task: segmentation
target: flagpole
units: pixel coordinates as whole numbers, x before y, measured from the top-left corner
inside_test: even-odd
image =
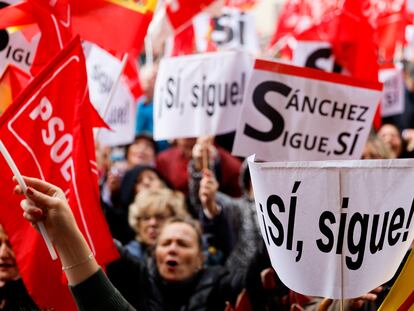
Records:
[[[115,93],[116,88],[124,70],[128,57],[128,53],[125,53],[121,62],[121,67],[119,73],[116,78],[113,84],[109,94],[106,102],[104,106],[103,113],[101,117],[102,117],[104,120],[109,109],[110,104]],[[95,141],[96,141],[99,135],[100,129],[99,127],[95,133]]]
[[[27,196],[27,187],[22,176],[19,171],[15,163],[10,154],[1,140],[0,141],[0,151],[2,154],[13,173],[16,178],[26,197],[29,200]],[[57,254],[49,237],[43,222],[41,221],[37,223],[38,228],[45,242],[51,256],[52,260],[56,260],[57,258]]]

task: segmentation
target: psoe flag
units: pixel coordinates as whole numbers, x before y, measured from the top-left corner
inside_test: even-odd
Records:
[[[119,256],[111,237],[100,206],[96,163],[92,127],[101,121],[89,100],[84,56],[78,37],[67,46],[37,75],[0,118],[0,137],[22,174],[43,179],[60,187],[65,193],[78,225],[96,258],[100,264],[107,264]],[[31,225],[22,218],[19,197],[12,194],[13,190],[12,174],[3,158],[0,158],[0,169],[2,173],[0,179],[0,223],[4,226],[16,255],[19,270],[28,291],[40,309],[75,310],[76,307],[67,285],[62,280],[62,271],[59,261],[52,261],[42,238]]]
[[[378,311],[394,310],[401,311],[409,310],[410,311],[414,310],[414,282],[413,284],[414,276],[414,261],[413,252],[412,250],[407,261],[397,280],[381,306]]]
[[[414,191],[412,185],[414,174],[414,159],[388,160],[359,160],[255,163],[253,155],[248,160],[260,229],[273,267],[282,281],[291,289],[304,295],[324,297],[335,299],[346,299],[358,297],[383,284],[393,277],[414,238]]]
[[[375,82],[357,80],[353,78],[309,68],[304,68],[268,61],[257,59],[244,96],[244,101],[236,133],[233,149],[233,155],[246,156],[255,153],[258,159],[269,161],[327,160],[350,159],[357,159],[361,156],[381,94],[382,84]]]

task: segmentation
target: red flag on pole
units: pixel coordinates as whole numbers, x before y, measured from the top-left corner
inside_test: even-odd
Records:
[[[18,26],[37,23],[42,33],[42,38],[47,44],[39,43],[39,58],[45,59],[59,50],[69,41],[73,34],[79,34],[81,38],[92,42],[107,50],[136,55],[140,52],[157,0],[150,0],[144,5],[137,4],[132,1],[110,0],[58,0],[53,2],[45,0],[27,0],[0,10],[0,30],[12,26]]]
[[[73,26],[74,32],[79,34],[84,39],[92,42],[108,50],[137,55],[140,53],[149,24],[150,23],[156,6],[157,0],[150,0],[144,5],[137,4],[132,1],[110,0],[70,0],[73,18]]]
[[[66,194],[70,205],[80,228],[100,264],[105,264],[117,258],[118,254],[112,240],[100,207],[92,128],[100,119],[89,100],[84,55],[78,38],[76,38],[45,67],[5,112],[0,119],[0,138],[11,154],[22,174],[41,178],[59,186]],[[0,194],[0,222],[4,227],[10,238],[16,257],[20,273],[29,292],[39,307],[57,310],[76,310],[75,305],[67,286],[62,281],[62,273],[59,261],[52,261],[42,238],[31,225],[22,219],[19,203],[21,198],[11,195],[13,187],[12,174],[3,158],[0,161],[1,176],[0,183],[2,190]]]
[[[166,13],[171,24],[175,30],[179,29],[183,26],[186,26],[187,23],[191,23],[191,20],[195,15],[203,10],[215,0],[174,0],[166,3]]]

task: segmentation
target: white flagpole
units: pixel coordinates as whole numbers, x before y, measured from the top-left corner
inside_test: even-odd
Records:
[[[0,151],[2,154],[13,173],[16,178],[26,197],[27,199],[27,187],[13,159],[1,140],[0,141]],[[52,243],[48,235],[43,222],[38,222],[37,225],[42,236],[45,242],[51,256],[52,260],[56,260],[57,259],[57,255]]]

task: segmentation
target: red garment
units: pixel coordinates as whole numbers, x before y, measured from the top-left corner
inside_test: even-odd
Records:
[[[189,191],[188,186],[188,167],[189,159],[185,157],[182,151],[178,147],[174,146],[162,152],[157,156],[156,163],[157,169],[161,175],[170,185],[173,189],[181,191],[187,195]],[[241,161],[233,156],[225,150],[220,147],[216,147],[217,149],[220,160],[220,170],[218,178],[219,185],[219,190],[234,197],[238,197],[242,195],[239,183],[239,178],[241,163]]]

